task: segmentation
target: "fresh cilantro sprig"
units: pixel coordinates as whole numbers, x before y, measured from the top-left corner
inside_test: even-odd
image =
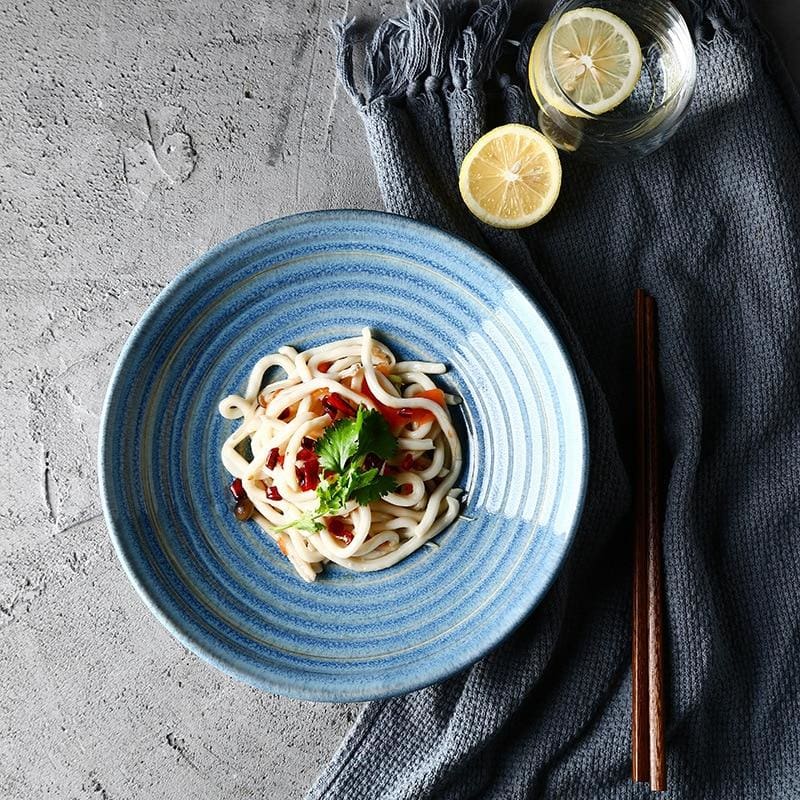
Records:
[[[327,429],[324,435],[317,441],[315,450],[320,464],[326,476],[317,486],[318,507],[314,513],[307,513],[294,522],[280,527],[284,529],[290,527],[307,532],[316,532],[325,527],[318,521],[322,517],[340,513],[351,499],[364,507],[396,489],[397,485],[393,478],[380,474],[376,467],[364,468],[365,459],[371,454],[383,460],[389,460],[397,451],[397,440],[392,435],[388,424],[380,412],[359,406],[354,418],[342,418]]]
[[[367,455],[371,453],[384,460],[391,458],[397,450],[397,440],[393,437],[386,421],[380,412],[359,406],[354,418],[343,418],[327,429],[316,445],[316,453],[322,468],[342,475],[350,466],[361,466]]]
[[[281,531],[292,528],[309,533],[315,533],[325,527],[317,521],[317,516],[305,513],[295,521],[273,528],[274,530]]]

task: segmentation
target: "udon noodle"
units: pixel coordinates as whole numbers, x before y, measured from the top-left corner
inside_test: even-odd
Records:
[[[251,372],[244,394],[227,396],[219,405],[220,414],[229,419],[241,419],[241,425],[223,442],[221,460],[234,479],[231,490],[240,502],[236,509],[238,518],[249,516],[269,535],[303,578],[312,582],[329,561],[356,571],[381,570],[397,563],[428,542],[454,520],[460,510],[459,491],[454,486],[462,465],[461,447],[448,407],[459,400],[438,390],[430,376],[446,372],[444,364],[413,361],[397,361],[392,352],[365,328],[361,336],[337,341],[303,351],[288,346],[258,360]],[[360,408],[379,411],[397,442],[396,453],[386,461],[370,455],[365,467],[376,467],[379,475],[392,477],[391,490],[364,506],[350,498],[335,514],[320,516],[318,487],[332,476],[319,467],[315,446],[337,419],[352,418]],[[275,368],[286,374],[274,380]]]

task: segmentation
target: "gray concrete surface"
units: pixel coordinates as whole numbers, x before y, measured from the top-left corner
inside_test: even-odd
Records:
[[[117,354],[138,317],[177,270],[212,244],[267,218],[308,208],[380,205],[358,120],[334,84],[327,20],[343,16],[349,0],[236,4],[210,0],[73,0],[9,0],[0,6],[0,274],[3,286],[0,547],[0,798],[103,798],[113,800],[206,798],[299,799],[358,709],[288,701],[238,684],[183,650],[147,612],[116,563],[100,512],[97,490],[96,447],[101,400]],[[354,0],[347,13],[383,14],[385,6]],[[786,17],[797,32],[799,13],[786,3]],[[773,5],[769,17],[785,37],[786,29]]]
[[[100,512],[96,470],[96,445],[102,397],[118,352],[140,314],[179,269],[209,246],[264,219],[309,208],[380,205],[359,122],[334,84],[327,21],[345,12],[339,0],[286,4],[201,2],[50,2],[0,3],[0,119],[0,259],[2,263],[2,500],[0,510],[0,798],[220,799],[301,797],[357,710],[289,701],[238,684],[183,650],[147,611],[117,565]]]

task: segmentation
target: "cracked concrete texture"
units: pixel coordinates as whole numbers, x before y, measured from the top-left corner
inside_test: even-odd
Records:
[[[2,282],[2,461],[0,481],[0,798],[9,798],[270,798],[288,800],[302,795],[354,717],[356,708],[289,701],[240,685],[187,652],[152,617],[127,581],[111,549],[97,495],[96,452],[101,403],[117,354],[135,322],[158,293],[182,267],[213,244],[265,219],[307,209],[341,206],[381,207],[359,121],[334,83],[328,20],[344,16],[348,0],[237,4],[203,1],[21,0],[0,6],[0,29],[4,43],[0,73],[0,267]],[[375,16],[384,10],[361,1],[347,12]]]

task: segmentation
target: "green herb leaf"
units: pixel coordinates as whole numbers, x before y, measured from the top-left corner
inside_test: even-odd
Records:
[[[358,440],[358,448],[357,455],[365,456],[369,453],[373,453],[380,458],[386,460],[391,458],[397,450],[397,440],[392,434],[388,424],[382,414],[376,410],[368,410],[365,415]]]
[[[352,496],[362,507],[378,500],[385,495],[393,491],[397,488],[397,483],[391,476],[378,476],[367,484],[359,487],[352,491]]]
[[[342,477],[348,482],[348,493],[350,494],[357,489],[367,485],[378,476],[378,471],[376,467],[365,471],[360,471],[351,466]]]
[[[316,513],[321,516],[339,513],[345,505],[348,499],[349,487],[347,482],[342,480],[341,475],[329,481],[322,481],[317,488],[316,492],[319,499],[319,505]]]
[[[319,501],[316,518],[341,513],[349,500],[354,499],[361,505],[367,505],[395,489],[397,485],[392,478],[380,476],[377,468],[363,470],[363,464],[367,455],[371,453],[384,460],[392,457],[397,449],[397,442],[383,416],[378,411],[359,406],[355,418],[340,420],[326,430],[323,436],[317,441],[316,452],[321,466],[324,470],[335,474],[321,481],[316,490]]]
[[[349,459],[355,454],[359,446],[359,439],[365,416],[365,409],[360,405],[355,418],[340,420],[326,430],[323,436],[317,441],[316,452],[320,463],[323,469],[339,473],[343,472]]]
[[[380,476],[376,468],[363,471],[355,464],[351,464],[343,474],[339,475],[333,480],[320,485],[316,491],[320,499],[318,512],[321,516],[340,513],[350,499],[354,499],[361,505],[367,505],[395,489],[397,485],[393,478],[386,476]]]
[[[300,519],[291,526],[296,529],[304,532],[313,533],[317,532],[323,529],[324,525],[317,521],[316,517],[309,514],[304,514]]]
[[[317,441],[316,450],[322,468],[340,474],[344,473],[350,461],[361,459],[371,452],[383,459],[390,459],[397,450],[397,441],[392,435],[388,424],[380,412],[376,410],[369,410],[360,405],[354,418],[340,420],[326,430],[324,435]]]
[[[273,531],[283,531],[291,528],[310,533],[314,533],[323,529],[324,525],[318,522],[319,514],[310,514],[306,512],[298,519],[283,525],[274,527]]]

